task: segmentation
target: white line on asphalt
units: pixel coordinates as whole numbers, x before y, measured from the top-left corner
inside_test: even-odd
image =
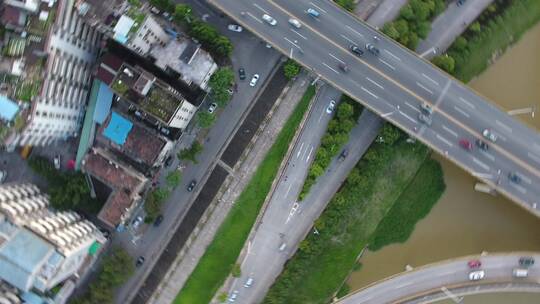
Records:
[[[253,3],[254,6],[265,13],[269,15],[271,15],[259,5],[257,3]]]
[[[285,40],[292,44],[296,47],[299,48],[299,46],[294,42],[290,40],[286,37],[284,37]]]
[[[345,62],[338,58],[334,55],[332,53],[328,53],[330,56],[341,63],[345,64]]]
[[[433,94],[433,92],[423,85],[421,83],[417,82],[415,83],[421,88],[428,92],[428,93]]]
[[[456,270],[451,270],[447,271],[438,273],[439,276],[445,276],[449,274],[452,274],[456,272]]]
[[[384,51],[394,58],[395,59],[399,61],[401,61],[401,59],[389,51],[385,49]]]
[[[351,43],[356,44],[355,42],[346,36],[342,34],[339,35],[346,40]]]
[[[507,132],[512,133],[512,128],[511,128],[498,120],[495,120],[496,124],[507,131]]]
[[[313,151],[314,147],[312,146],[306,158],[306,162],[309,162],[309,160]]]
[[[290,30],[298,35],[304,39],[307,40],[307,38],[295,30],[291,28]]]
[[[442,125],[442,128],[449,133],[455,137],[458,137],[458,134],[454,131],[450,129],[450,128],[445,125]]]
[[[395,67],[394,67],[387,62],[380,58],[378,58],[379,61],[386,65],[393,70],[395,70]]]
[[[414,106],[407,102],[405,102],[406,105],[415,111],[419,113],[421,112],[418,108]]]
[[[480,149],[481,154],[485,156],[487,158],[494,162],[495,162],[495,158],[494,156],[490,154],[486,151]]]
[[[368,77],[366,77],[367,80],[381,89],[384,89],[383,86],[373,80]]]
[[[540,164],[540,157],[536,155],[529,152],[527,153],[529,157],[530,158],[536,162]]]
[[[441,140],[443,142],[448,145],[448,146],[453,147],[453,145],[450,141],[438,134],[436,134],[437,139]]]
[[[258,22],[262,24],[263,23],[262,20],[259,19],[255,16],[249,12],[247,12],[248,16],[249,16],[254,19]]]
[[[309,2],[311,5],[317,8],[321,11],[325,13],[327,13],[327,11],[326,11],[320,7],[316,5],[312,2]]]
[[[472,158],[474,163],[475,163],[480,166],[487,171],[491,170],[490,169],[490,167],[486,164],[479,160],[475,157],[473,156]]]
[[[297,158],[300,156],[302,149],[304,145],[303,141],[299,149],[297,154]]]
[[[470,108],[475,109],[475,106],[470,102],[461,97],[459,97],[459,100],[463,103],[470,107]]]
[[[499,133],[497,133],[498,136],[501,140],[506,142],[507,140],[507,138],[503,135],[502,135]]]
[[[524,182],[528,184],[532,184],[532,182],[530,178],[520,173],[516,173],[516,175],[518,175]]]
[[[399,289],[400,288],[402,288],[408,286],[412,284],[412,282],[409,282],[401,284],[395,287]]]
[[[287,197],[291,189],[292,185],[292,184],[293,183],[289,184],[288,188],[285,194],[285,197]]]
[[[367,89],[362,86],[361,85],[361,89],[373,97],[377,99],[379,98],[379,97]]]
[[[514,187],[516,189],[523,194],[526,194],[527,192],[527,190],[525,188],[514,183],[510,183],[510,185]]]
[[[460,108],[459,108],[455,106],[454,105],[454,109],[463,115],[468,118],[470,117],[470,115]]]
[[[439,86],[439,83],[433,79],[431,78],[427,75],[423,73],[422,72],[422,76],[429,80],[438,86]]]
[[[417,123],[417,121],[405,113],[400,110],[398,110],[401,115],[402,115],[409,120],[414,123]]]
[[[337,74],[341,74],[339,72],[331,67],[327,64],[323,62],[324,67],[325,66]]]
[[[362,37],[364,37],[364,35],[355,30],[351,27],[347,25],[346,26],[347,28],[358,35]]]
[[[319,116],[318,122],[320,122],[325,112],[324,109],[321,113],[320,118]]]

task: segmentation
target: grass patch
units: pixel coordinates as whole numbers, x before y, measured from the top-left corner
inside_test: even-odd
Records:
[[[369,247],[370,250],[375,251],[389,244],[399,242],[401,243],[407,240],[414,230],[416,223],[427,215],[445,190],[445,186],[442,169],[439,163],[432,159],[427,159],[423,164],[414,178],[401,195],[380,223],[377,228]]]
[[[288,120],[249,183],[244,190],[220,227],[215,237],[181,291],[173,303],[209,303],[214,295],[234,268],[235,263],[274,180],[281,162],[298,127],[306,111],[311,100],[315,94],[315,87],[311,86],[306,91],[301,100]]]
[[[329,303],[334,294],[340,287],[347,276],[357,263],[357,255],[368,243],[380,222],[402,194],[418,171],[430,151],[420,143],[410,144],[405,142],[404,135],[394,141],[374,142],[357,165],[351,172],[344,184],[331,201],[321,216],[315,223],[319,235],[311,234],[301,243],[299,249],[271,288],[263,303]]]

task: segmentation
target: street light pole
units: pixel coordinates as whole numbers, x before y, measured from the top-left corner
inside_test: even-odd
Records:
[[[533,119],[535,115],[536,106],[532,106],[530,107],[529,107],[518,109],[508,111],[507,114],[512,115],[528,114],[530,113]]]

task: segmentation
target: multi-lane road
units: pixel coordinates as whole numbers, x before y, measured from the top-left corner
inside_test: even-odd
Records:
[[[540,135],[519,122],[461,83],[373,29],[327,0],[207,0],[238,22],[269,42],[277,49],[291,57],[339,89],[357,100],[373,111],[414,136],[505,195],[540,216]],[[429,104],[433,109],[431,126],[421,123],[418,118],[423,103]],[[495,143],[483,138],[482,131],[490,128],[498,137]],[[475,139],[482,139],[490,145],[486,152],[475,146]],[[364,51],[363,56],[357,56],[348,49],[353,43]],[[378,56],[368,52],[365,47],[368,42],[380,50]],[[277,24],[273,26],[261,19],[264,13],[276,19]],[[472,151],[463,148],[458,142],[463,139],[473,144]],[[292,17],[302,24],[302,28],[296,28],[287,23]],[[311,7],[320,13],[320,17],[312,17],[305,12]],[[508,177],[511,172],[520,178],[520,183],[511,182]],[[349,73],[339,69],[339,63],[349,66]]]
[[[374,283],[342,299],[336,303],[344,304],[397,303],[407,303],[411,302],[428,303],[447,298],[450,294],[454,294],[456,298],[460,295],[487,292],[502,292],[520,291],[526,288],[530,291],[540,292],[540,266],[536,265],[527,268],[519,265],[519,258],[524,257],[533,257],[537,262],[540,258],[538,253],[512,253],[510,254],[500,254],[472,257],[467,257],[445,261],[411,270]],[[471,281],[468,275],[474,271],[484,271],[483,279]],[[515,269],[528,269],[527,277],[515,277],[513,273]],[[482,263],[478,268],[472,269],[467,265],[470,260],[478,260]]]

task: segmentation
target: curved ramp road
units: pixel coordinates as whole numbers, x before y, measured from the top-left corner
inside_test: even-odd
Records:
[[[474,92],[466,86],[372,28],[327,0],[207,0],[238,22],[272,44],[277,49],[319,75],[334,86],[456,163],[461,167],[540,217],[540,135],[493,105],[488,100]],[[496,142],[488,142],[489,149],[484,151],[475,146],[475,139],[483,139],[482,132],[489,127],[497,136]],[[430,127],[419,120],[420,107],[424,102],[433,108]],[[364,53],[360,56],[353,54],[348,48],[356,44]],[[472,151],[464,149],[459,143],[463,138],[472,144]],[[262,18],[263,14],[269,15],[277,21],[277,25],[271,25]],[[302,24],[301,28],[292,27],[288,22],[291,18],[296,19]],[[379,49],[379,54],[375,55],[366,49],[368,43]],[[309,8],[317,10],[320,16],[314,17],[306,13]],[[507,177],[511,173],[517,175],[520,183],[513,182]],[[340,64],[347,65],[349,69],[347,73],[339,68]]]
[[[526,269],[519,265],[519,258],[525,256],[534,257],[535,261],[540,262],[540,253],[520,253],[498,254],[483,256],[467,257],[445,261],[439,263],[428,265],[390,277],[374,283],[352,294],[341,299],[335,303],[343,304],[418,303],[428,303],[459,295],[493,292],[513,292],[517,291],[540,292],[540,265],[536,264],[528,268],[528,276],[521,278],[513,277],[513,271],[518,268]],[[473,271],[484,271],[484,278],[476,281],[469,280],[469,274]],[[481,260],[481,267],[474,269],[469,268],[468,261],[475,259]]]

